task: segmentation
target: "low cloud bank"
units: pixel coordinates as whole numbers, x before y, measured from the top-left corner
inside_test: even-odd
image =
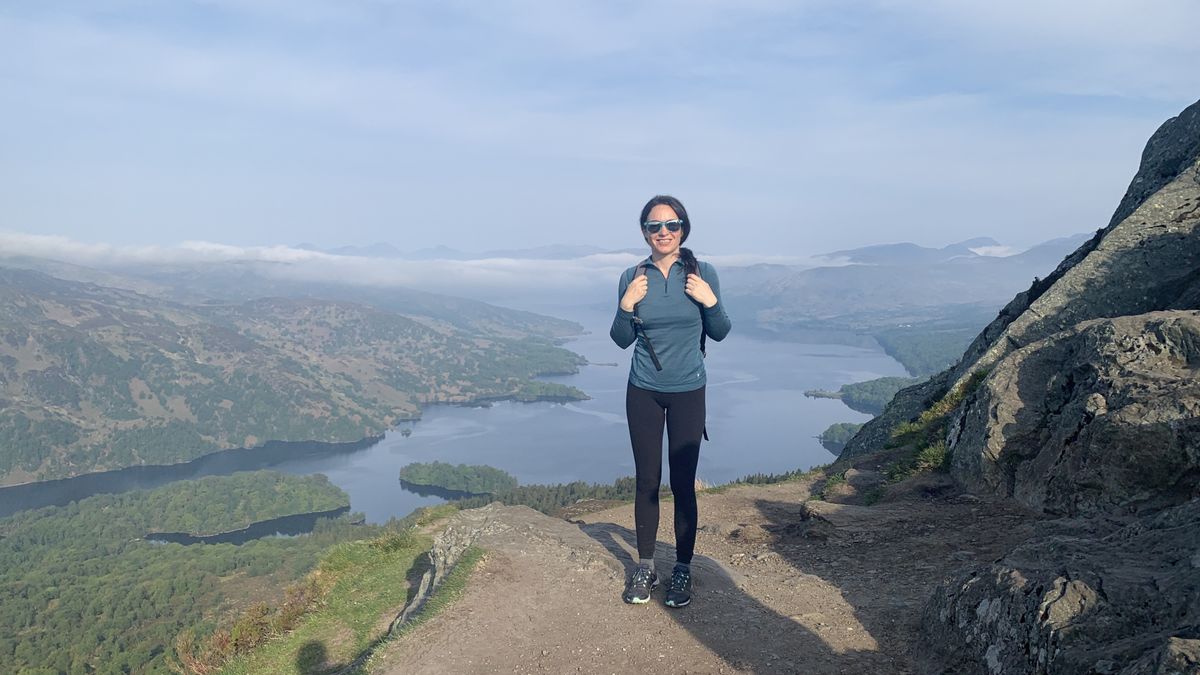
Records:
[[[619,273],[643,257],[627,252],[600,253],[569,259],[525,259],[496,257],[465,260],[419,260],[341,255],[283,245],[269,246],[237,246],[205,241],[186,241],[176,246],[128,246],[83,242],[60,236],[0,231],[0,256],[29,256],[115,272],[136,273],[140,270],[197,265],[208,266],[227,264],[249,265],[265,277],[289,281],[337,283],[375,287],[402,287],[498,302],[517,296],[545,300],[575,297],[604,300],[615,290]],[[813,265],[810,259],[798,256],[765,256],[745,254],[713,256],[697,254],[720,268],[760,264]]]

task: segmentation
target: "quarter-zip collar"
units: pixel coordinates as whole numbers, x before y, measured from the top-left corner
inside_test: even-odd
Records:
[[[651,256],[648,256],[644,259],[638,265],[639,268],[649,268],[658,269]],[[682,256],[677,255],[671,266],[672,270],[677,265],[682,267],[683,265]]]

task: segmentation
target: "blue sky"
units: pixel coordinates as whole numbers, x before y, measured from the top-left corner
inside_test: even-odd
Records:
[[[986,234],[1016,247],[1104,226],[1134,172],[1141,147],[1160,123],[1200,97],[1200,3],[1188,0],[1062,2],[937,0],[550,2],[393,2],[378,0],[43,1],[0,4],[0,230],[122,246],[171,245],[192,239],[246,247],[312,242],[325,247],[386,241],[406,250],[442,244],[468,251],[565,243],[621,248],[639,245],[635,217],[646,198],[661,191],[678,195],[692,212],[695,248],[717,254],[799,255],[904,239],[932,246]]]

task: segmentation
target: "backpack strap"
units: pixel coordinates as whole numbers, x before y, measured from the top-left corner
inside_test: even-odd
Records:
[[[634,310],[633,322],[635,334],[640,333],[651,359],[657,371],[662,371],[662,366],[655,352],[651,342],[643,327],[643,323],[638,314],[638,305],[635,305]],[[644,265],[640,264],[636,268],[633,278],[634,280],[641,276],[645,276],[646,272]]]
[[[702,319],[702,326],[700,342],[700,350],[702,354],[702,358],[706,358],[706,339],[707,335],[704,329]],[[694,273],[699,277],[703,278],[698,260],[691,256],[691,269],[688,273]],[[707,432],[707,425],[705,424],[702,430],[703,439],[709,442],[709,436]]]
[[[689,268],[687,271],[688,274],[695,274],[703,279],[698,260],[696,260],[694,256],[691,256]],[[707,335],[704,329],[702,320],[702,327],[700,341],[700,350],[702,354],[702,358],[706,358],[706,341]]]

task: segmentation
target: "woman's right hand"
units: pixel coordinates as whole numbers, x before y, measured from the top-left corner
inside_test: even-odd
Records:
[[[632,313],[637,303],[641,301],[646,295],[648,290],[648,278],[644,275],[639,275],[630,282],[619,304],[620,308],[626,312]]]

